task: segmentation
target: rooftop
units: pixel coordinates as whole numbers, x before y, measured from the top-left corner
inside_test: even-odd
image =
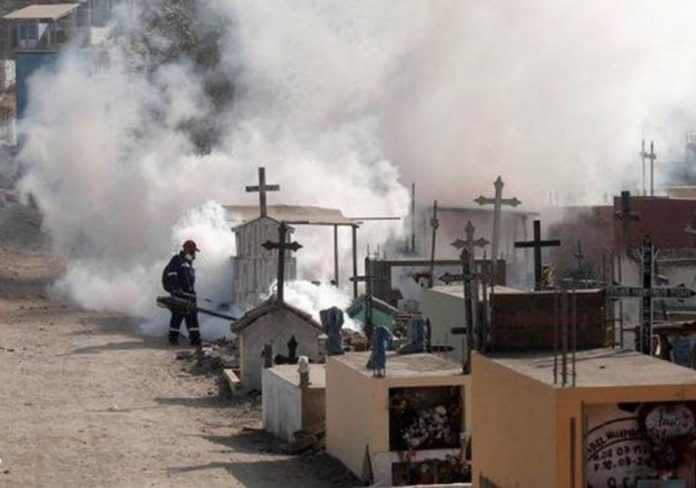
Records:
[[[284,302],[278,302],[273,295],[267,300],[244,314],[239,320],[231,323],[231,331],[236,334],[250,326],[263,316],[277,311],[286,310],[294,314],[306,322],[311,326],[322,331],[322,326],[308,313]]]
[[[394,352],[387,352],[387,378],[404,378],[461,375],[461,366],[457,364],[437,356],[430,354],[411,354],[401,355]],[[366,376],[372,377],[373,372],[365,367],[371,353],[369,352],[353,352],[338,356],[330,356],[335,359]]]
[[[79,3],[64,3],[62,4],[36,4],[28,6],[12,12],[9,14],[4,16],[5,19],[12,20],[50,20],[55,21],[70,14],[79,7]]]
[[[604,348],[576,352],[576,386],[583,387],[657,386],[691,384],[696,383],[696,371],[630,350],[619,350]],[[505,353],[493,354],[486,356],[494,362],[531,378],[553,386],[553,369],[554,357],[552,352],[534,353]],[[572,367],[568,356],[569,372]],[[561,387],[560,381],[555,386]]]
[[[267,207],[267,216],[275,220],[281,221],[291,224],[322,225],[356,225],[359,223],[344,216],[340,210],[328,208],[309,206],[277,205],[272,205]],[[230,205],[224,207],[227,213],[227,217],[229,221],[242,225],[260,217],[260,211],[258,205]]]

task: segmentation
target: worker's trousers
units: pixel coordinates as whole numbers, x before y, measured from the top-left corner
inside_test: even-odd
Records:
[[[175,312],[172,312],[172,316],[170,321],[169,334],[169,342],[173,344],[178,343],[179,335],[179,331],[182,321],[185,320],[189,338],[191,345],[200,345],[201,341],[200,335],[200,331],[197,314],[195,312],[187,315]]]

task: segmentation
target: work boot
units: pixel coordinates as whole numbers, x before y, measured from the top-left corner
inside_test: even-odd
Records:
[[[170,335],[169,338],[169,344],[172,346],[178,346],[179,344],[179,340],[178,336]]]
[[[190,345],[194,347],[200,347],[201,345],[201,339],[199,338],[191,338],[190,341]]]

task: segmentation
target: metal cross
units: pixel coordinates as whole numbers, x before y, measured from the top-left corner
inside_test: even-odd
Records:
[[[259,196],[260,216],[267,216],[266,192],[280,191],[280,186],[273,184],[266,184],[265,173],[265,167],[259,167],[258,172],[259,184],[254,186],[246,186],[246,192],[258,192]]]
[[[607,289],[607,295],[611,298],[641,298],[642,302],[641,313],[641,328],[636,341],[636,350],[645,354],[651,355],[652,347],[653,298],[668,299],[683,299],[696,296],[696,291],[684,286],[670,287],[653,287],[653,280],[656,254],[655,246],[647,235],[641,247],[642,263],[642,287],[612,286]]]
[[[514,208],[523,203],[515,197],[506,199],[502,198],[502,192],[504,184],[500,176],[494,181],[495,197],[492,198],[480,196],[474,200],[480,206],[488,204],[494,205],[494,217],[491,255],[494,270],[497,270],[498,253],[500,233],[502,205],[510,206]],[[497,276],[497,273],[493,272],[494,276]],[[491,284],[496,285],[495,281]]]
[[[650,143],[650,151],[649,153],[645,151],[645,140],[642,140],[642,145],[640,154],[643,162],[643,178],[645,184],[645,160],[647,159],[650,160],[650,196],[654,196],[654,162],[656,158],[656,155],[654,151],[654,143],[652,140]],[[645,194],[645,185],[644,183],[644,196]]]
[[[630,223],[639,220],[639,215],[631,211],[631,196],[629,191],[621,191],[621,210],[615,213],[615,217],[622,221],[622,237],[624,242],[624,246],[627,252],[630,248],[631,238]]]
[[[278,249],[277,293],[277,301],[281,303],[284,301],[284,289],[285,267],[285,257],[286,251],[296,252],[303,246],[296,242],[287,242],[287,233],[289,228],[285,222],[281,222],[278,227],[278,242],[267,241],[260,245],[269,251]]]
[[[435,254],[436,242],[437,230],[439,227],[439,220],[437,216],[438,206],[437,200],[435,200],[433,206],[433,215],[430,220],[430,225],[432,229],[431,255],[430,262],[429,288],[432,288],[434,284],[434,268]]]
[[[534,248],[534,262],[535,290],[542,290],[542,248],[547,247],[557,247],[561,245],[561,241],[556,239],[554,240],[541,240],[541,228],[539,220],[535,220],[533,225],[534,235],[534,239],[530,241],[515,242],[515,248]]]
[[[359,276],[354,276],[348,279],[354,283],[365,282],[365,319],[364,330],[368,343],[371,341],[372,331],[373,331],[372,312],[372,286],[374,282],[382,280],[380,278],[372,274],[372,267],[370,258],[366,258],[365,263],[365,275]]]

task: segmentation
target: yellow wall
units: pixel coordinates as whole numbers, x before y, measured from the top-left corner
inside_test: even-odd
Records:
[[[372,396],[374,392],[367,388],[360,376],[353,371],[346,365],[329,356],[326,363],[326,442],[327,452],[338,459],[357,476],[361,476],[365,457],[365,450],[370,441],[371,422],[377,417]]]
[[[553,389],[497,364],[474,352],[472,368],[472,412],[473,462],[472,479],[474,487],[479,487],[479,477],[483,476],[500,487],[555,487],[563,486],[556,483],[556,420],[555,415],[556,399]]]
[[[357,476],[362,476],[366,446],[369,446],[371,456],[389,451],[389,417],[388,392],[389,388],[462,385],[465,392],[464,404],[465,416],[464,431],[470,431],[470,409],[467,396],[469,390],[470,376],[449,374],[398,378],[390,378],[388,366],[386,378],[376,379],[352,368],[334,357],[328,357],[326,364],[326,444],[328,453],[339,460]]]
[[[473,401],[471,409],[473,420],[472,428],[474,465],[472,473],[473,487],[479,487],[479,477],[483,476],[500,487],[571,487],[573,476],[576,488],[585,487],[583,432],[585,422],[583,410],[586,406],[616,404],[622,402],[649,402],[696,401],[696,384],[648,386],[577,387],[557,387],[530,378],[474,352],[471,394]],[[574,472],[571,468],[571,419],[575,419]]]

